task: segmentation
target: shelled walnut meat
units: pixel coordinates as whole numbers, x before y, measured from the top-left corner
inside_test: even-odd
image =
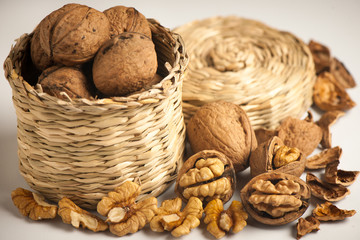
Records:
[[[38,194],[22,188],[17,188],[16,190],[12,191],[11,196],[12,200],[14,204],[19,210],[21,214],[28,217],[33,220],[52,219],[56,217],[58,207],[55,205],[47,203],[42,195]]]
[[[297,148],[284,145],[283,141],[279,137],[275,136],[269,140],[259,145],[256,150],[252,152],[250,159],[250,170],[253,177],[262,173],[272,171],[277,172],[281,172],[291,174],[299,177],[305,169],[306,159],[304,155]]]
[[[240,196],[246,210],[254,219],[262,223],[270,225],[282,225],[293,221],[300,217],[305,212],[309,205],[308,201],[309,201],[311,195],[311,191],[305,182],[299,178],[293,175],[282,173],[271,172],[261,174],[251,179],[240,192]]]
[[[123,96],[141,89],[154,79],[157,69],[157,57],[154,44],[150,38],[141,33],[125,32],[107,41],[100,49],[96,55],[93,65],[93,78],[96,88],[106,95],[111,96]]]
[[[114,6],[104,11],[105,16],[107,17],[110,23],[110,30],[111,38],[124,32],[134,32],[141,33],[151,38],[151,30],[147,20],[144,15],[132,7],[120,6]]]
[[[93,87],[84,74],[80,69],[73,67],[63,67],[53,66],[43,71],[39,78],[39,83],[44,91],[50,95],[55,96],[60,99],[67,99],[63,92],[67,94],[71,99],[80,98],[84,98],[91,99],[94,91]]]
[[[245,111],[240,106],[233,103],[221,101],[204,104],[192,117],[187,124],[187,135],[191,148],[195,153],[204,150],[212,149],[224,153],[231,161],[236,171],[242,171],[249,166],[249,158],[252,151],[256,149],[257,145],[257,140],[249,119]]]
[[[235,172],[231,162],[224,154],[214,150],[204,150],[193,155],[188,159],[185,162],[180,170],[176,179],[175,192],[183,201],[187,202],[192,197],[197,197],[204,202],[208,202],[214,199],[218,198],[225,202],[227,202],[232,196],[235,189],[236,180],[235,177]]]
[[[134,233],[143,228],[153,218],[157,211],[157,199],[154,197],[150,197],[140,201],[136,201],[136,199],[140,193],[141,187],[136,183],[127,181],[115,188],[115,190],[108,193],[108,196],[103,197],[97,206],[98,213],[107,217],[106,221],[110,223],[109,228],[112,233],[118,236],[123,236],[130,233]]]
[[[110,38],[110,24],[105,14],[87,6],[78,4],[67,4],[61,8],[52,12],[41,21],[39,25],[35,30],[34,37],[31,43],[31,49],[32,59],[35,65],[41,70],[49,67],[52,62],[69,66],[81,64],[93,58],[95,54],[104,42]]]

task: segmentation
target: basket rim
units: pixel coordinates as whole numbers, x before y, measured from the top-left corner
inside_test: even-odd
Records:
[[[19,71],[21,67],[18,61],[20,59],[15,59],[17,53],[23,54],[26,50],[26,46],[25,42],[30,41],[33,32],[22,34],[19,38],[15,39],[10,51],[4,62],[3,67],[5,76],[13,91],[19,91],[18,87],[26,92],[31,99],[43,102],[43,100],[49,101],[50,103],[75,108],[83,106],[104,106],[115,105],[119,108],[127,108],[133,106],[140,106],[142,105],[156,103],[173,93],[183,79],[183,74],[189,62],[188,55],[186,51],[184,42],[180,34],[173,32],[169,29],[164,27],[155,19],[149,18],[148,22],[157,28],[162,30],[166,35],[171,36],[173,42],[171,45],[175,60],[174,63],[165,62],[165,67],[169,72],[167,76],[162,76],[162,80],[148,89],[133,93],[127,96],[117,96],[104,98],[94,99],[79,98],[71,99],[64,91],[63,93],[67,99],[63,100],[43,92],[40,84],[33,86],[28,83],[21,75]]]

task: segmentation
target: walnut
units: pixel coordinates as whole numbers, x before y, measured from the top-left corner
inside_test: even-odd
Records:
[[[322,139],[320,143],[323,148],[331,148],[331,144],[332,136],[331,138],[330,128],[337,120],[337,119],[345,114],[343,111],[333,110],[335,111],[329,111],[323,114],[319,120],[315,123],[319,126],[320,126],[323,132],[323,134]]]
[[[350,97],[346,91],[342,86],[337,83],[335,77],[329,72],[323,72],[318,76],[314,86],[313,96],[313,100],[316,106],[322,110],[325,111],[339,110],[344,111],[348,110],[354,107],[356,104]]]
[[[260,144],[252,153],[250,157],[250,169],[252,177],[253,177],[262,173],[271,171],[280,172],[291,174],[299,177],[305,169],[306,159],[304,155],[297,148],[293,148],[286,146],[280,138],[275,136],[269,140]]]
[[[311,118],[303,120],[291,117],[287,117],[287,118],[283,120],[277,130],[278,134],[276,135],[285,143],[283,144],[289,147],[296,147],[306,156],[310,155],[318,146],[322,138],[322,130],[317,124],[313,122]]]
[[[318,169],[325,168],[327,164],[340,159],[340,158],[342,154],[342,149],[338,146],[332,148],[326,149],[317,154],[314,155],[310,157],[306,160],[306,169],[310,169],[313,170]]]
[[[112,192],[108,192],[108,196],[103,197],[97,206],[97,211],[102,215],[107,217],[107,222],[110,222],[110,231],[117,236],[123,236],[129,233],[134,233],[143,228],[153,217],[157,211],[157,199],[153,196],[138,202],[135,201],[141,190],[140,186],[134,182],[126,181]]]
[[[222,101],[218,101],[203,105],[192,117],[187,124],[187,133],[189,142],[193,151],[198,152],[204,150],[216,150],[225,154],[231,161],[236,171],[241,171],[245,169],[249,166],[249,158],[252,151],[256,149],[257,145],[256,137],[246,112],[239,106],[233,103]]]
[[[315,218],[321,221],[332,221],[343,220],[348,217],[352,217],[356,212],[355,210],[345,210],[337,208],[337,207],[330,202],[326,202],[320,205],[319,205],[314,209],[312,213]]]
[[[69,66],[77,65],[85,62],[93,58],[95,54],[103,43],[110,38],[110,24],[104,13],[98,11],[85,5],[75,4],[68,4],[54,11],[43,19],[35,31],[39,31],[40,32],[35,34],[35,38],[39,34],[38,39],[34,38],[31,44],[34,63],[37,66],[41,69],[48,66],[48,64],[43,65],[41,61],[37,63],[37,59],[45,53],[50,60],[51,61]]]
[[[330,66],[331,54],[329,48],[311,39],[308,45],[313,57],[314,62],[316,71],[317,75],[318,74],[324,71],[328,71],[330,70]]]
[[[310,173],[307,173],[306,180],[307,183],[311,190],[312,195],[320,199],[327,201],[338,201],[344,198],[349,194],[350,194],[350,190],[344,186],[331,184],[326,183],[317,178],[314,174]]]
[[[240,196],[246,210],[254,219],[262,223],[270,225],[282,225],[293,221],[299,217],[305,212],[309,205],[308,201],[309,201],[311,194],[310,189],[304,181],[293,175],[282,173],[271,172],[261,174],[251,179],[240,192]]]
[[[179,237],[190,233],[191,229],[195,228],[199,226],[201,217],[203,212],[202,203],[199,198],[191,197],[188,201],[187,205],[184,208],[182,212],[181,209],[182,202],[180,198],[177,198],[163,201],[155,217],[151,220],[150,225],[151,229],[156,232],[171,231],[171,234],[175,237]]]
[[[70,224],[76,228],[79,228],[81,225],[83,228],[87,228],[95,232],[102,231],[104,231],[108,229],[108,224],[105,222],[100,218],[81,208],[69,199],[65,197],[63,197],[59,202],[59,208],[58,213],[62,219],[63,223]]]
[[[328,183],[332,184],[336,184],[344,186],[349,186],[353,183],[354,183],[356,179],[360,172],[358,171],[346,171],[338,169],[338,166],[340,162],[341,161],[337,160],[327,164],[325,171],[325,181]]]
[[[347,69],[342,62],[340,62],[337,58],[333,57],[330,62],[330,74],[331,72],[334,76],[337,82],[338,83],[344,88],[352,88],[356,86],[356,83],[354,79],[350,73]]]
[[[71,99],[80,98],[84,98],[91,99],[93,94],[94,88],[87,79],[83,72],[78,69],[74,67],[60,67],[54,66],[45,70],[39,77],[39,83],[44,91],[50,95],[66,100],[70,97]],[[67,96],[63,94],[65,92]]]
[[[311,232],[319,230],[320,222],[319,220],[312,216],[309,216],[305,218],[299,218],[296,226],[297,232],[297,239],[299,239],[305,235]]]
[[[205,214],[204,223],[207,224],[207,228],[208,232],[218,239],[224,236],[228,232],[232,229],[232,233],[236,233],[240,231],[247,225],[246,221],[248,217],[247,213],[245,211],[242,206],[241,202],[234,200],[226,211],[224,210],[223,203],[220,199],[214,199],[208,203],[204,210]]]
[[[203,201],[208,202],[216,198],[220,198],[223,202],[227,202],[232,197],[235,187],[236,182],[234,169],[230,160],[223,154],[214,150],[204,150],[193,155],[185,161],[177,176],[175,187],[175,192],[180,198],[186,202],[190,197],[194,196],[199,198]]]
[[[12,191],[11,196],[12,200],[14,204],[19,210],[21,214],[28,217],[33,220],[52,219],[56,217],[57,209],[57,205],[52,205],[46,202],[44,197],[41,195],[22,188],[17,188],[16,190]]]
[[[278,133],[277,130],[272,130],[264,128],[259,128],[255,130],[255,133],[258,145],[262,144],[262,143],[266,142],[272,138],[272,137],[277,136]]]
[[[104,94],[110,96],[121,96],[130,94],[141,89],[154,79],[157,69],[157,57],[154,44],[151,39],[144,35],[139,33],[131,33],[125,32],[107,41],[101,48],[94,59],[93,70],[93,79],[96,87]]]
[[[124,32],[136,32],[141,33],[145,35],[151,39],[151,30],[148,22],[144,15],[137,11],[136,9],[132,7],[118,6],[114,6],[104,11],[105,16],[107,17],[110,23],[110,30],[111,38]]]

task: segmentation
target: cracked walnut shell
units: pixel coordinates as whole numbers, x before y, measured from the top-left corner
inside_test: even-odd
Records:
[[[98,217],[83,209],[78,206],[68,198],[64,197],[58,202],[59,206],[58,213],[59,215],[62,219],[64,223],[70,224],[76,228],[79,228],[81,225],[83,228],[87,228],[95,232],[102,231],[104,231],[108,229],[108,224]]]
[[[319,220],[312,216],[309,216],[305,218],[299,218],[298,222],[296,226],[297,234],[297,239],[299,239],[305,235],[311,232],[319,230],[320,222]]]
[[[232,163],[236,171],[242,171],[248,167],[250,154],[257,146],[257,140],[249,119],[245,111],[240,106],[233,103],[222,101],[220,101],[204,104],[192,117],[187,124],[187,135],[191,148],[195,153],[204,150],[216,150],[226,155]]]
[[[132,7],[120,6],[115,6],[108,9],[103,12],[108,19],[110,23],[110,30],[111,38],[124,32],[136,32],[141,33],[145,35],[151,39],[151,30],[148,22],[144,15]]]
[[[315,218],[321,221],[334,221],[343,220],[348,217],[352,217],[356,212],[355,210],[346,210],[340,209],[334,205],[330,202],[329,203],[328,201],[324,203],[319,205],[314,209],[312,213]]]
[[[344,186],[349,186],[353,183],[354,183],[356,179],[360,172],[358,171],[347,171],[339,169],[338,170],[338,166],[340,163],[339,159],[328,164],[327,165],[325,171],[325,181],[328,183],[332,184],[336,184]]]
[[[306,159],[304,155],[296,148],[291,148],[285,145],[279,137],[275,136],[269,140],[260,144],[255,151],[253,151],[250,157],[250,169],[252,177],[256,176],[262,173],[272,171],[277,172],[281,172],[291,174],[299,177],[305,169]]]
[[[12,200],[14,204],[19,210],[21,214],[28,217],[33,220],[52,219],[56,217],[57,209],[58,209],[56,205],[53,205],[46,202],[43,196],[25,189],[21,188],[17,188],[16,190],[12,191],[11,196]]]
[[[85,5],[75,4],[67,4],[51,13],[43,19],[35,30],[39,31],[38,41],[35,37],[31,44],[34,64],[42,69],[44,69],[43,63],[38,64],[37,59],[45,53],[49,57],[50,61],[68,66],[72,66],[81,64],[93,58],[96,53],[103,43],[110,38],[110,24],[104,13],[98,11]]]
[[[96,55],[93,64],[93,78],[96,88],[105,95],[112,96],[124,96],[135,92],[147,86],[153,79],[157,70],[157,55],[155,50],[155,46],[151,39],[143,34],[130,32],[125,32],[105,42]]]
[[[156,232],[171,231],[172,236],[177,237],[189,234],[191,230],[195,228],[200,225],[200,221],[203,212],[202,203],[199,199],[195,197],[191,197],[182,212],[181,209],[182,202],[180,198],[177,198],[163,201],[157,213],[150,222],[150,226],[151,230]]]
[[[175,188],[175,192],[183,201],[187,202],[192,197],[197,197],[203,201],[208,202],[216,198],[220,198],[223,202],[227,202],[232,196],[235,189],[236,180],[235,179],[235,173],[232,164],[224,154],[214,150],[204,150],[193,155],[188,159],[185,162],[179,172],[176,181]]]
[[[240,196],[246,210],[254,219],[262,223],[270,225],[282,225],[293,221],[300,217],[305,212],[309,205],[308,201],[309,201],[311,195],[311,191],[305,182],[299,178],[293,175],[282,173],[271,172],[261,174],[251,179],[240,192]]]
[[[108,193],[108,196],[103,197],[97,206],[98,213],[107,217],[106,221],[110,223],[109,229],[114,234],[118,236],[123,236],[129,233],[134,233],[143,228],[153,217],[157,211],[157,199],[154,197],[150,197],[136,203],[136,199],[140,193],[141,187],[134,182],[126,181],[118,187],[116,187],[114,191]]]

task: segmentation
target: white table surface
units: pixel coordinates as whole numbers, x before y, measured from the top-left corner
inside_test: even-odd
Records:
[[[356,0],[341,1],[329,0],[313,1],[309,0],[297,1],[278,0],[266,1],[255,0],[248,1],[239,0],[203,1],[190,0],[176,1],[151,1],[147,0],[119,1],[102,0],[96,1],[87,1],[73,1],[88,5],[102,11],[116,5],[122,5],[135,7],[147,17],[159,20],[162,25],[171,28],[181,25],[193,20],[216,16],[236,15],[261,21],[277,29],[289,31],[306,41],[314,39],[327,45],[331,50],[332,54],[344,62],[358,83],[357,87],[347,91],[353,100],[360,105],[360,46],[360,1]],[[10,195],[11,191],[18,187],[30,189],[18,171],[17,145],[16,134],[16,117],[12,101],[11,89],[1,67],[0,72],[1,79],[0,84],[0,239],[8,240],[17,239],[39,240],[44,239],[58,240],[69,239],[115,239],[111,233],[94,233],[88,230],[78,230],[69,225],[62,224],[60,217],[54,220],[36,222],[22,216],[13,204]],[[0,61],[4,61],[9,52],[10,47],[21,34],[31,32],[40,20],[52,11],[70,2],[62,0],[53,1],[37,0],[26,1],[14,0],[0,0]],[[333,146],[340,146],[343,150],[339,168],[345,170],[360,170],[360,151],[359,147],[360,127],[360,116],[359,105],[346,113],[331,129],[333,136]],[[341,222],[331,223],[321,223],[319,232],[306,235],[303,239],[360,239],[360,179],[349,187],[351,194],[344,199],[336,203],[338,207],[346,209],[355,209],[358,213],[353,217]],[[295,222],[283,226],[273,227],[258,224],[249,218],[248,225],[241,233],[228,235],[223,239],[295,239],[296,232],[294,227]],[[170,233],[153,233],[148,227],[137,233],[122,238],[126,239],[172,239]],[[215,239],[205,231],[204,224],[180,239]],[[174,197],[173,187],[159,197],[159,202],[165,199]],[[232,200],[239,200],[239,190],[238,188]],[[308,216],[314,207],[312,204],[304,215]],[[248,170],[239,176],[247,178]],[[305,174],[301,177],[305,179]]]

